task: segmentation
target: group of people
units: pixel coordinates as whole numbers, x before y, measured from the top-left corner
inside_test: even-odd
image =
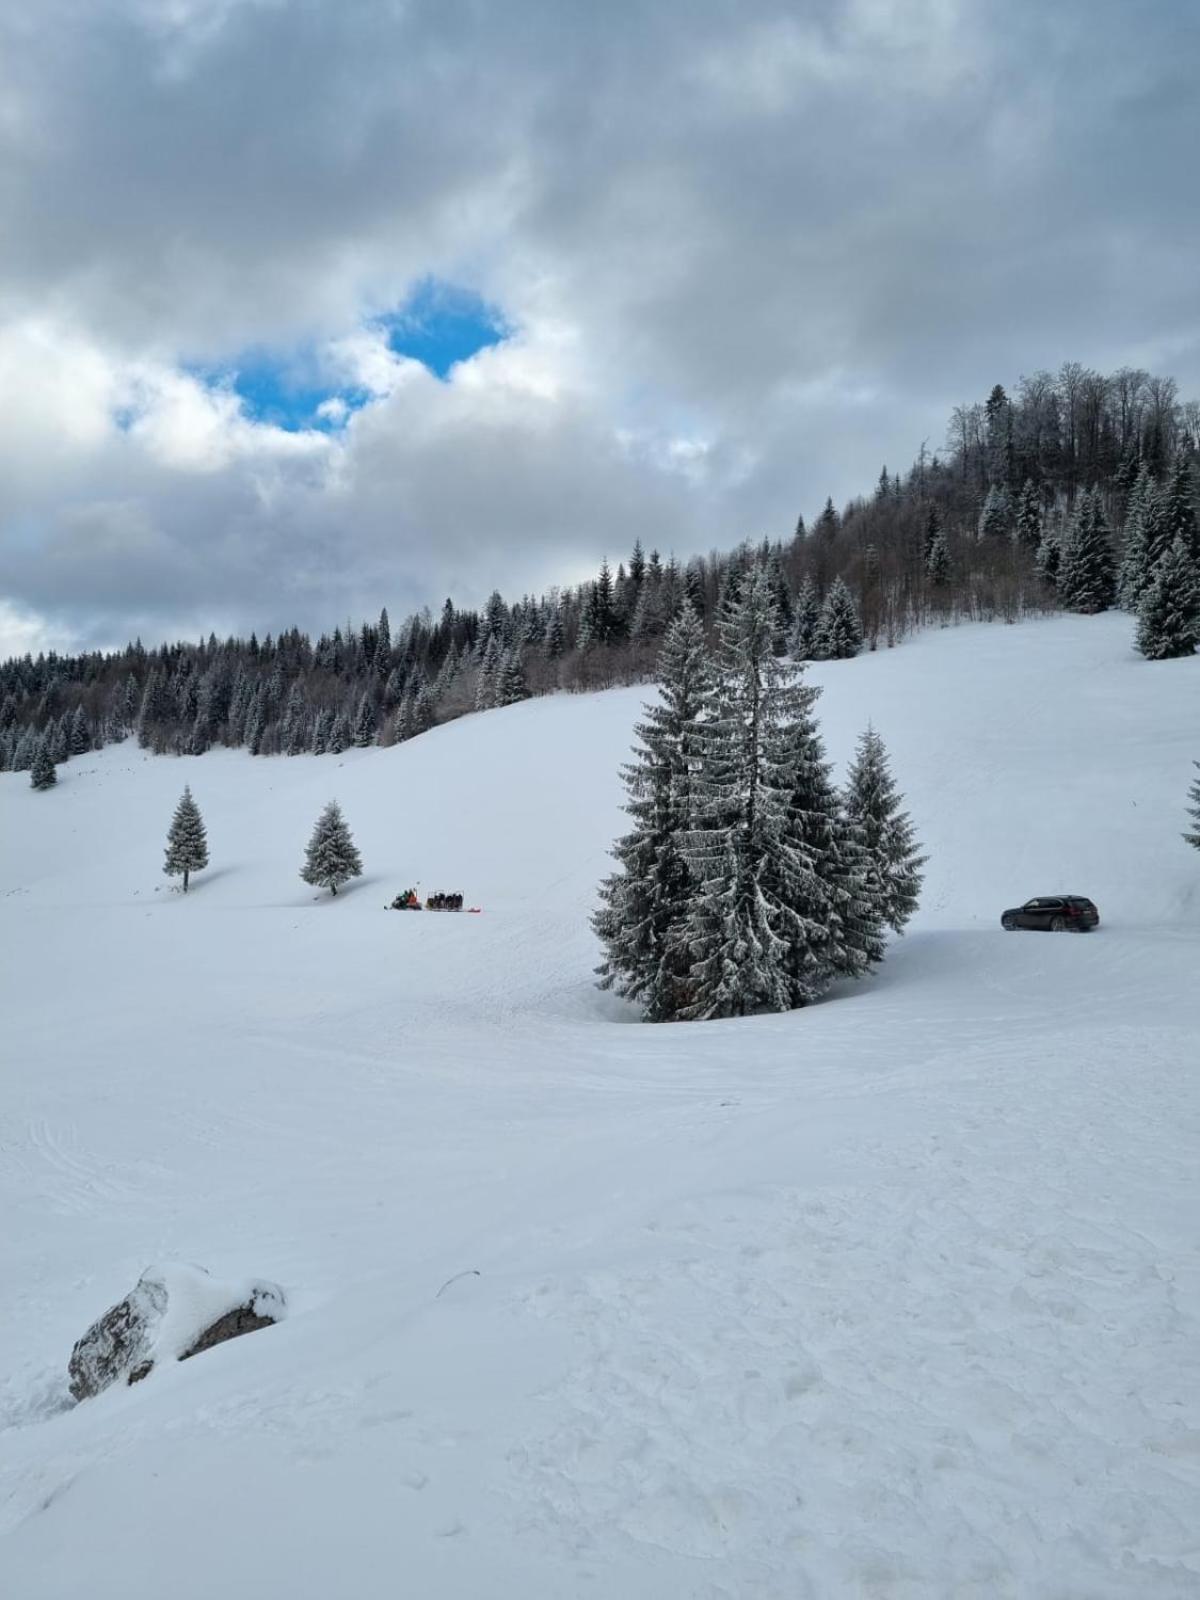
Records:
[[[424,909],[436,911],[462,911],[464,895],[460,892],[453,893],[437,893],[429,895],[424,903]],[[414,888],[409,888],[392,901],[389,909],[405,909],[418,910],[422,909],[422,903]]]

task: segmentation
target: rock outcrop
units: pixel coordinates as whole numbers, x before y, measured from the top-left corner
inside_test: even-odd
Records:
[[[68,1365],[70,1390],[76,1401],[88,1398],[117,1382],[137,1383],[163,1361],[185,1360],[230,1339],[270,1326],[284,1317],[287,1303],[282,1289],[268,1282],[221,1283],[197,1267],[173,1265],[146,1269],[132,1291],[92,1325],[74,1347]]]

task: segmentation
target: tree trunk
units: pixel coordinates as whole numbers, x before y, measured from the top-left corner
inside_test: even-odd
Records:
[[[330,887],[332,895],[336,896],[338,891],[336,883],[331,883]]]
[[[189,878],[189,869],[185,868],[183,874],[183,890],[186,894],[188,890]]]

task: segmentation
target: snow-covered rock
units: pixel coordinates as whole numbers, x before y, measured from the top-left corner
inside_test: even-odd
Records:
[[[121,1379],[130,1384],[145,1378],[160,1361],[185,1360],[231,1338],[266,1327],[282,1319],[286,1309],[285,1293],[275,1284],[260,1282],[225,1283],[213,1278],[202,1268],[177,1264],[147,1268],[132,1291],[95,1322],[73,1348],[68,1367],[71,1394],[78,1400],[89,1398]]]

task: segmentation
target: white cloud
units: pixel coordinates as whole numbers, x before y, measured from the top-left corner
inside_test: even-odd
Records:
[[[75,641],[60,627],[53,626],[37,615],[6,600],[0,599],[0,660],[27,654],[34,655],[53,649],[69,649]]]

